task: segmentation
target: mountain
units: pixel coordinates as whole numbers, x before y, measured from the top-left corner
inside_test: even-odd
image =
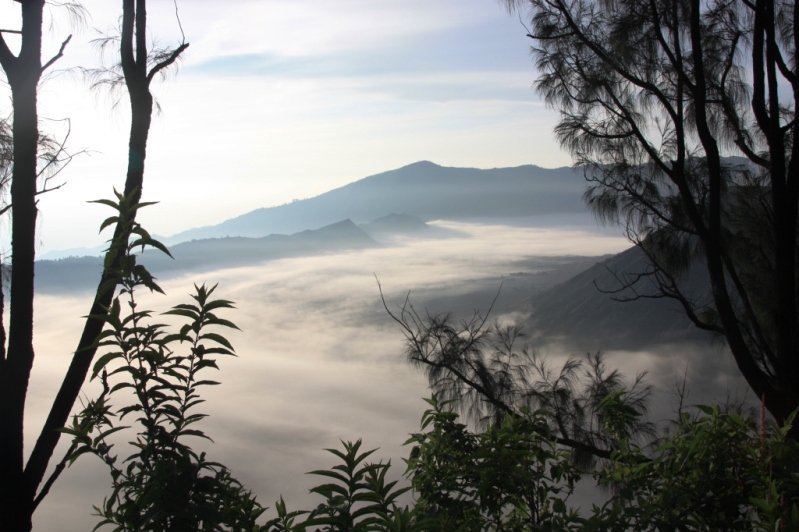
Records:
[[[463,233],[455,230],[441,227],[435,227],[414,216],[403,213],[403,214],[392,213],[367,223],[357,225],[363,230],[372,237],[381,240],[391,241],[397,238],[414,237],[437,238],[443,238],[455,236],[463,236]]]
[[[36,260],[57,260],[72,257],[99,256],[103,255],[108,246],[106,242],[105,244],[93,247],[83,247],[51,250],[41,253],[37,253]]]
[[[167,244],[201,238],[215,238],[229,236],[258,237],[273,233],[291,233],[312,227],[320,227],[348,217],[356,223],[363,223],[394,213],[402,213],[425,221],[436,219],[461,220],[580,213],[587,211],[582,199],[585,184],[581,170],[570,168],[547,169],[530,165],[511,168],[483,169],[442,167],[427,160],[368,177],[309,199],[299,200],[281,206],[258,209],[216,225],[192,229],[163,239]]]
[[[158,251],[148,250],[138,256],[138,260],[158,277],[166,277],[177,272],[202,272],[220,268],[245,265],[282,258],[324,254],[373,247],[379,244],[348,219],[314,230],[307,230],[290,235],[275,234],[259,238],[236,237],[195,240],[171,246],[172,259]],[[98,257],[72,257],[58,260],[44,260],[36,262],[36,276],[37,290],[53,293],[92,289],[96,286],[102,267],[102,259]]]
[[[638,247],[633,247],[598,263],[568,280],[534,296],[532,302],[534,312],[532,328],[541,339],[563,343],[576,349],[589,351],[619,349],[633,349],[675,342],[706,342],[712,338],[710,334],[695,327],[685,315],[681,306],[672,299],[646,297],[656,294],[656,287],[645,278],[636,284],[637,294],[643,297],[630,301],[617,300],[633,298],[635,294],[629,289],[616,292],[624,281],[650,269],[648,259]],[[679,281],[682,290],[696,301],[709,301],[710,289],[703,263],[696,262]]]
[[[433,228],[417,217],[406,214],[391,213],[367,223],[358,225],[371,236],[388,236],[401,235],[406,236],[424,234]]]
[[[145,252],[141,259],[146,266],[157,272],[167,272],[175,270],[207,271],[223,267],[251,264],[268,260],[298,256],[314,255],[377,246],[376,242],[350,220],[346,219],[319,229],[302,231],[291,235],[274,234],[259,238],[236,237],[195,240],[175,245],[170,248],[174,261],[156,251]]]

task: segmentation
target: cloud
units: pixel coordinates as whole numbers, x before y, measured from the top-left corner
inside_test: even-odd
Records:
[[[321,449],[339,446],[339,440],[363,439],[366,448],[380,447],[377,457],[391,458],[399,474],[408,451],[401,443],[416,429],[428,393],[425,377],[404,361],[402,335],[383,311],[373,274],[378,274],[390,305],[401,303],[409,289],[420,309],[445,296],[436,309],[470,314],[475,309],[486,310],[502,278],[515,274],[519,294],[530,296],[536,271],[557,266],[556,255],[618,252],[628,244],[623,239],[584,229],[529,228],[444,222],[436,224],[460,231],[466,236],[436,240],[408,240],[397,246],[316,257],[296,258],[163,280],[168,296],[142,294],[141,305],[163,309],[185,300],[193,282],[219,282],[217,295],[236,301],[237,309],[227,314],[243,331],[229,334],[240,356],[220,361],[222,385],[206,389],[201,410],[212,415],[202,425],[216,444],[197,443],[211,458],[226,464],[268,506],[282,494],[292,508],[310,507],[316,501],[306,492],[316,481],[303,473],[332,465],[334,459]],[[669,345],[648,353],[608,353],[608,364],[629,374],[646,369],[658,391],[653,410],[666,416],[674,410],[673,382],[681,377],[685,364],[689,369],[689,390],[705,393],[700,400],[723,397],[728,384],[736,379],[723,354]],[[37,299],[37,359],[27,441],[31,441],[69,356],[64,346],[71,346],[87,303],[78,298],[44,297]],[[56,488],[37,516],[37,530],[60,530],[67,514],[78,529],[86,529],[93,521],[88,515],[90,505],[98,503],[109,478],[90,458],[78,462]],[[501,320],[525,319],[524,299],[505,288],[499,299],[510,298],[513,307],[497,315]],[[569,354],[557,346],[540,347],[541,352],[559,361]],[[531,276],[517,275],[523,267]]]
[[[339,439],[363,438],[365,447],[381,447],[380,456],[389,457],[401,468],[402,442],[417,428],[427,390],[425,378],[404,362],[402,336],[382,309],[374,276],[379,275],[389,302],[399,302],[410,289],[424,301],[440,293],[468,293],[473,283],[486,282],[494,292],[500,279],[518,268],[518,262],[532,255],[549,255],[570,252],[608,252],[627,246],[621,238],[601,236],[586,230],[527,229],[499,226],[443,222],[436,224],[463,232],[461,237],[433,240],[406,241],[400,246],[324,256],[280,260],[245,268],[237,268],[162,280],[168,296],[141,294],[141,305],[164,309],[184,300],[193,282],[219,282],[218,295],[236,301],[237,309],[228,315],[244,332],[230,334],[239,357],[220,361],[222,386],[207,388],[202,410],[211,414],[204,428],[217,443],[208,449],[211,457],[228,465],[269,505],[282,493],[295,506],[311,505],[307,492],[314,480],[303,474],[310,469],[329,466],[330,458],[320,449],[337,446]],[[37,357],[28,441],[32,441],[56,383],[68,361],[68,350],[88,303],[78,298],[42,297],[37,300]],[[99,502],[96,489],[83,489],[88,483],[108,485],[102,470],[79,462],[52,494],[53,505],[45,504],[37,521],[37,530],[54,530],[65,501],[88,512],[90,504]],[[491,298],[469,297],[468,306],[487,308]]]
[[[196,45],[204,57],[224,57],[242,54],[272,53],[285,57],[306,57],[345,53],[367,49],[385,49],[415,40],[424,35],[465,25],[474,20],[477,15],[473,2],[429,2],[418,0],[399,2],[364,0],[341,0],[334,3],[322,0],[308,0],[301,2],[289,0],[240,0],[228,3],[226,9],[220,10],[215,2],[194,2],[183,10],[189,26],[194,23],[202,37]]]

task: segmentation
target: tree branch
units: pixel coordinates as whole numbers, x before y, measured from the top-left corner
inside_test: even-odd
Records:
[[[183,43],[170,54],[169,58],[162,61],[155,65],[147,76],[147,83],[149,84],[157,73],[170,66],[177,60],[179,56],[184,50],[188,48],[189,43]]]
[[[66,47],[72,38],[72,33],[61,43],[59,50],[56,55],[52,57],[42,66],[41,71],[43,72],[63,56],[64,51]]]
[[[1,31],[0,34],[0,64],[7,73],[14,65],[17,58],[11,51]],[[22,34],[21,30],[4,30],[18,34]]]

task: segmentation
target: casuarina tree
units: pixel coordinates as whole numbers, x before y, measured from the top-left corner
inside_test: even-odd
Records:
[[[631,239],[647,254],[653,267],[633,280],[654,280],[659,296],[674,298],[697,326],[724,336],[742,376],[779,422],[784,422],[799,405],[799,315],[797,311],[797,212],[799,189],[796,101],[799,94],[799,65],[795,54],[799,37],[799,13],[793,1],[743,0],[701,2],[697,0],[507,0],[506,6],[530,13],[529,33],[539,74],[536,86],[549,104],[561,111],[555,135],[585,169],[588,181],[587,202],[601,218],[624,224]],[[705,296],[683,290],[680,277],[690,265],[705,269],[710,288]]]

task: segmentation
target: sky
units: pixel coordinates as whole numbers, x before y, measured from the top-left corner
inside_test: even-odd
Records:
[[[145,178],[145,199],[161,203],[142,212],[141,220],[150,231],[166,236],[192,227],[217,223],[250,210],[310,197],[363,177],[426,159],[442,165],[485,168],[535,164],[553,168],[570,162],[551,136],[557,113],[543,104],[533,89],[535,75],[526,28],[518,14],[509,14],[499,0],[231,0],[223,3],[207,0],[178,1],[179,23],[173,0],[150,0],[148,12],[152,40],[162,45],[179,45],[182,31],[190,45],[177,70],[152,86],[161,109],[151,131]],[[92,89],[78,67],[98,67],[101,53],[91,41],[115,31],[121,2],[84,0],[84,20],[76,22],[63,7],[50,6],[44,56],[54,53],[67,34],[74,34],[63,56],[40,86],[42,129],[57,137],[65,134],[69,120],[69,149],[80,153],[59,177],[66,186],[40,198],[40,252],[101,243],[96,228],[108,212],[86,201],[111,196],[113,188],[123,187],[129,114],[125,94]],[[17,2],[2,0],[3,20],[16,20]],[[114,60],[111,49],[104,64]]]

